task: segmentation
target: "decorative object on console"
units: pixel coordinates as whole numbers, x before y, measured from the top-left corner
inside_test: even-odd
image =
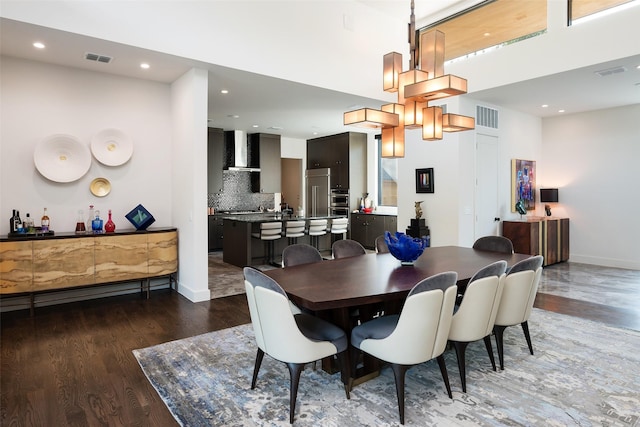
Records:
[[[92,139],[91,146],[91,151],[96,159],[101,163],[107,166],[118,166],[124,164],[131,158],[133,151],[133,145],[131,140],[126,133],[118,129],[104,129],[96,134]]]
[[[422,216],[423,212],[421,207],[421,203],[423,203],[423,201],[416,201],[414,203],[416,215],[416,219],[420,219]]]
[[[535,194],[536,172],[536,162],[530,160],[512,159],[512,180],[511,184],[512,198],[512,212],[517,212],[516,203],[521,200],[526,211],[535,209]]]
[[[109,181],[105,178],[100,177],[93,180],[90,185],[90,190],[93,195],[97,197],[103,197],[109,194],[111,190],[111,185]]]
[[[434,193],[434,183],[433,168],[426,168],[422,169],[416,169],[416,193]]]
[[[137,230],[144,230],[150,226],[154,221],[155,223],[155,218],[140,204],[135,207],[135,208],[125,215],[125,216],[134,226]]]
[[[380,110],[365,108],[344,113],[342,122],[346,125],[354,125],[371,128],[381,128],[381,157],[386,158],[404,157],[405,128],[412,129],[421,128],[423,140],[442,140],[443,132],[455,132],[475,129],[475,118],[453,114],[444,114],[441,106],[428,106],[429,101],[467,93],[467,80],[459,77],[444,74],[444,33],[437,30],[421,32],[415,29],[414,0],[412,0],[409,28],[410,59],[409,64],[409,71],[402,72],[402,55],[394,51],[383,56],[383,91],[398,93],[397,102],[383,105]]]
[[[526,215],[527,213],[527,211],[524,205],[524,204],[523,200],[518,200],[515,205],[515,210],[522,215]]]
[[[112,219],[112,212],[110,208],[108,211],[108,219],[104,226],[105,232],[110,233],[114,232],[116,227],[115,228],[115,224]]]
[[[55,134],[41,140],[37,145],[34,152],[34,163],[39,173],[46,178],[54,182],[65,183],[76,181],[87,173],[91,165],[91,154],[88,148],[78,140],[75,136],[63,134]]]
[[[540,189],[540,201],[543,203],[558,203],[558,188],[548,188],[546,189]],[[551,216],[551,209],[549,204],[545,204],[544,208],[547,216]]]
[[[390,252],[396,259],[400,260],[402,265],[412,265],[420,256],[428,245],[427,240],[422,238],[416,238],[408,236],[401,232],[396,232],[394,237],[389,231],[385,231],[385,242],[386,242]]]

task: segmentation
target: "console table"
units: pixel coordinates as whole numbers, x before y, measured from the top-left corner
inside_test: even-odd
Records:
[[[543,265],[548,265],[569,260],[569,218],[544,218],[534,217],[521,221],[504,221],[502,225],[503,228],[502,235],[508,238],[512,241],[515,252],[533,255],[543,255],[544,259]]]
[[[171,289],[178,264],[178,236],[176,228],[157,228],[144,231],[133,230],[102,234],[86,234],[62,233],[51,236],[0,237],[0,296],[16,296],[20,294],[29,294],[31,313],[34,309],[34,295],[38,293],[102,284],[140,280],[142,286],[144,282],[148,299],[150,288],[150,278],[168,276]]]

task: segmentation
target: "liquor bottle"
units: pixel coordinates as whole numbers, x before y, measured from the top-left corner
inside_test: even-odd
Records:
[[[47,214],[47,209],[45,206],[43,215],[41,219],[41,231],[44,233],[49,232],[50,222],[49,216]]]
[[[12,215],[10,219],[10,225],[9,232],[11,233],[15,233],[16,231],[16,221],[15,223],[16,215],[16,211],[17,210],[13,209]]]
[[[100,211],[96,209],[95,213],[95,217],[92,222],[92,230],[94,234],[101,234],[103,231],[103,221],[100,217]]]
[[[114,232],[115,230],[115,224],[112,220],[112,212],[110,208],[108,211],[108,219],[106,223],[105,224],[105,232],[110,233]]]
[[[23,225],[21,220],[20,217],[19,212],[20,211],[16,210],[16,215],[14,221],[15,231],[18,233],[23,233],[24,231]]]
[[[86,229],[87,233],[93,232],[92,231],[92,223],[95,217],[94,209],[94,205],[90,205],[89,208],[86,225]]]
[[[82,234],[86,233],[86,229],[84,219],[83,210],[79,210],[78,212],[78,216],[75,231],[76,234]]]
[[[25,219],[23,223],[23,227],[26,233],[34,233],[35,231],[34,222],[29,213],[27,213]]]

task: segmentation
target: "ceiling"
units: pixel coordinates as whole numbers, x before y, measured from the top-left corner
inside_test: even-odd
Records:
[[[15,57],[71,67],[169,83],[194,66],[209,70],[209,126],[222,128],[226,130],[237,129],[251,133],[260,132],[273,133],[292,138],[306,139],[349,131],[342,123],[342,114],[355,106],[379,108],[382,101],[343,93],[186,59],[134,47],[6,19],[0,19],[0,54]],[[640,55],[632,57],[488,90],[473,93],[472,98],[492,104],[510,108],[541,117],[557,116],[559,107],[565,109],[567,114],[638,103],[640,99]],[[420,16],[444,13],[468,4],[470,0],[416,0],[416,23]],[[390,0],[360,0],[387,13],[399,13]],[[86,60],[84,56],[88,52],[114,57],[110,64]],[[615,67],[625,67],[627,71],[603,77],[596,75],[595,71],[611,69]],[[31,44],[38,39],[46,44],[46,49],[34,49]],[[138,67],[141,62],[149,62],[153,67],[145,70]],[[222,87],[230,92],[226,95],[220,93]],[[541,104],[548,104],[549,108],[542,108]]]

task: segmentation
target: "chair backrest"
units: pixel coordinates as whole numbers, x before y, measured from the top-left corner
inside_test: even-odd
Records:
[[[358,242],[354,240],[348,239],[345,239],[336,241],[332,245],[332,254],[334,259],[356,256],[366,254],[365,248]]]
[[[365,351],[370,351],[378,357],[392,363],[411,365],[421,363],[441,355],[445,350],[452,318],[457,288],[457,272],[445,272],[427,278],[415,285],[406,299],[397,323],[393,332],[385,338],[379,340],[371,339],[363,341],[360,348]]]
[[[307,244],[293,244],[285,247],[282,253],[282,259],[283,267],[288,267],[303,264],[318,262],[323,260],[322,256],[316,248]]]
[[[376,237],[375,242],[376,251],[378,254],[385,253],[390,253],[389,248],[385,240],[385,236],[381,234],[381,236]]]
[[[336,234],[343,234],[347,232],[348,226],[348,218],[335,218],[331,220],[331,233]]]
[[[494,325],[502,294],[507,263],[503,261],[498,261],[487,266],[478,271],[468,283],[461,303],[452,320],[450,335],[450,340],[465,342],[475,341],[490,334]]]
[[[285,226],[285,237],[303,237],[306,225],[306,222],[303,220],[294,220],[290,221],[286,221]]]
[[[495,321],[495,325],[506,326],[510,326],[519,324],[529,319],[532,309],[537,291],[542,271],[543,256],[538,255],[519,262],[512,267],[509,273],[505,278],[503,293]]]
[[[313,236],[322,235],[326,234],[328,219],[313,219],[309,221],[309,226],[308,231],[309,235]]]
[[[260,223],[260,239],[265,240],[272,240],[277,239],[281,237],[282,229],[282,222],[266,222],[264,223]]]
[[[513,245],[510,239],[502,236],[484,236],[476,240],[473,245],[473,249],[489,251],[504,253],[514,253]]]
[[[245,279],[245,288],[253,327],[257,344],[259,348],[276,359],[287,363],[306,363],[317,359],[318,347],[325,350],[328,355],[336,352],[336,346],[328,341],[313,341],[302,334],[289,307],[289,302],[285,292],[276,281],[255,268],[245,267],[243,271]]]

